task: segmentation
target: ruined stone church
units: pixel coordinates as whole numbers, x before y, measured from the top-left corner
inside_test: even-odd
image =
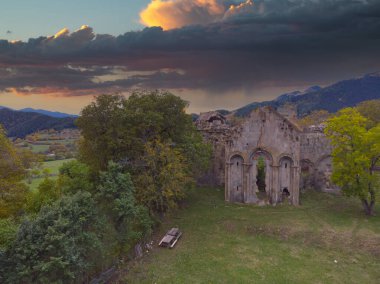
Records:
[[[204,179],[205,182],[225,186],[225,200],[231,202],[269,204],[276,204],[286,202],[295,205],[299,204],[300,188],[311,186],[327,191],[334,188],[330,181],[331,172],[331,147],[323,132],[322,127],[311,127],[301,131],[295,122],[295,113],[288,110],[276,110],[270,107],[256,109],[251,112],[250,116],[239,121],[231,121],[221,114],[217,112],[202,113],[196,122],[196,126],[202,133],[205,139],[212,144],[214,152],[212,168]]]

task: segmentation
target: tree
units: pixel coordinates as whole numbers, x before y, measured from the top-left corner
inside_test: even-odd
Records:
[[[34,153],[28,149],[17,149],[17,154],[24,168],[30,170],[35,169],[41,167],[41,166],[43,159],[43,155]]]
[[[370,101],[365,101],[360,103],[356,108],[359,111],[361,115],[367,118],[367,129],[369,129],[375,126],[380,123],[380,100],[368,100]]]
[[[95,172],[106,169],[110,160],[119,161],[127,157],[128,149],[133,146],[126,132],[126,125],[122,125],[125,121],[124,116],[124,110],[125,98],[118,95],[101,95],[96,97],[96,101],[87,106],[82,110],[81,115],[76,122],[81,131],[82,138],[79,143],[79,152],[80,160],[84,161]]]
[[[152,222],[146,208],[136,204],[134,193],[134,187],[130,175],[123,172],[122,166],[110,161],[106,172],[101,172],[95,196],[104,213],[108,216],[114,225],[119,237],[119,242],[125,251],[128,251],[133,244],[149,233],[152,225]]]
[[[191,115],[184,113],[188,103],[170,93],[155,91],[150,92],[135,92],[127,100],[123,97],[115,95],[106,95],[98,96],[94,102],[82,110],[82,114],[77,123],[82,132],[83,138],[80,144],[80,157],[85,162],[95,171],[106,170],[109,161],[119,162],[129,166],[129,170],[133,170],[133,165],[144,152],[146,143],[158,139],[162,141],[169,141],[181,150],[183,154],[192,165],[197,164],[197,169],[203,169],[208,167],[206,162],[211,156],[211,148],[202,142],[202,138],[193,125]]]
[[[24,178],[26,173],[21,160],[18,156],[16,150],[6,136],[4,131],[0,125],[0,217],[8,217],[17,214],[23,206],[26,200],[27,187],[22,181]]]
[[[349,196],[355,196],[360,199],[367,215],[373,215],[373,211],[379,184],[379,177],[374,172],[374,168],[380,157],[380,124],[368,130],[366,129],[367,121],[358,111],[352,108],[347,108],[340,111],[337,116],[329,119],[325,131],[328,138],[330,138],[333,148],[332,154],[333,158],[333,170],[332,179],[337,185],[341,186],[343,193]]]
[[[5,263],[3,268],[5,277],[5,283],[83,283],[87,275],[94,271],[104,259],[103,247],[107,244],[102,243],[102,238],[105,234],[106,223],[102,216],[98,214],[96,204],[88,192],[79,192],[73,196],[65,197],[52,205],[44,207],[34,220],[27,220],[22,223],[16,238],[5,254]]]
[[[160,202],[154,197],[163,196],[161,192],[154,193],[152,198],[159,202],[154,205],[146,198],[153,192],[149,190],[162,190],[163,183],[156,188],[154,177],[145,179],[140,176],[146,177],[145,171],[158,175],[157,170],[165,170],[164,166],[157,168],[149,168],[155,166],[154,159],[162,159],[157,155],[153,155],[155,146],[164,149],[166,157],[174,157],[178,160],[185,160],[182,164],[177,163],[179,171],[175,174],[180,175],[178,189],[181,190],[182,176],[194,180],[208,169],[212,152],[211,146],[203,142],[202,137],[193,124],[191,116],[184,112],[189,103],[170,93],[157,91],[147,92],[134,92],[128,99],[120,96],[109,96],[105,95],[97,97],[96,101],[83,109],[82,114],[77,123],[82,132],[83,138],[80,149],[80,159],[88,165],[95,172],[107,170],[108,162],[113,161],[123,166],[124,170],[130,173],[137,188],[137,199],[157,210],[174,207],[172,203],[181,199],[179,194],[174,194],[176,198],[169,198]],[[151,193],[143,193],[144,190]]]
[[[41,209],[44,206],[53,204],[56,201],[61,197],[61,193],[57,187],[56,181],[53,180],[47,177],[38,185],[37,190],[29,192],[27,199],[26,210],[30,213],[38,213]]]
[[[324,110],[316,110],[298,120],[298,124],[302,127],[307,127],[313,125],[318,125],[324,122],[329,118],[332,116],[328,111]]]
[[[142,158],[142,164],[141,173],[135,179],[137,199],[148,207],[152,212],[156,211],[163,212],[169,209],[173,209],[177,207],[177,203],[185,197],[185,190],[191,183],[193,181],[190,177],[186,167],[186,160],[178,149],[173,149],[171,144],[161,142],[158,140],[153,142],[148,142],[145,147],[145,153]]]
[[[60,193],[68,195],[72,195],[80,191],[85,191],[92,192],[94,187],[92,180],[90,169],[87,165],[76,160],[75,160],[64,163],[61,167],[60,166],[58,179],[56,185],[57,188]]]
[[[132,160],[139,160],[141,156],[146,152],[145,144],[158,140],[162,142],[171,144],[186,158],[189,172],[195,177],[199,176],[208,169],[212,152],[211,146],[203,142],[202,137],[195,127],[193,123],[191,115],[185,113],[185,109],[188,107],[188,103],[179,97],[168,92],[154,91],[143,91],[134,93],[125,101],[126,117],[126,121],[129,122],[129,129],[133,130],[131,137],[134,137],[133,143],[136,147],[135,155],[130,155]]]
[[[9,247],[15,238],[17,233],[18,226],[17,222],[16,222],[10,218],[6,219],[4,219],[0,218],[0,253]],[[0,281],[1,283],[1,279],[0,277]]]

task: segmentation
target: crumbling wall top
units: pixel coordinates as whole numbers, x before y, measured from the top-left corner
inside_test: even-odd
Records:
[[[220,112],[213,111],[209,112],[201,113],[199,117],[196,121],[195,123],[196,127],[200,130],[224,129],[225,129],[229,128],[226,117],[219,113]]]

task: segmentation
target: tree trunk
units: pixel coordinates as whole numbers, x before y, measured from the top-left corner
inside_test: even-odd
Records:
[[[366,215],[370,216],[374,216],[374,205],[375,203],[373,199],[372,201],[372,197],[370,202],[369,203],[366,199],[362,199],[362,202]]]
[[[372,186],[372,184],[370,181],[368,184],[368,191],[370,195],[370,199],[369,201],[366,199],[362,199],[362,203],[365,210],[366,215],[370,216],[374,216],[374,211],[375,199],[375,192]],[[369,170],[371,177],[374,173],[374,167],[377,161],[377,159],[375,159],[374,161],[373,159],[371,166]]]

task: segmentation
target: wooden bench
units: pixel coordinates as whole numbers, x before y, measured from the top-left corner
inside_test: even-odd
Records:
[[[162,239],[159,244],[159,246],[164,247],[173,248],[177,242],[178,240],[182,235],[182,234],[178,228],[171,228]]]

